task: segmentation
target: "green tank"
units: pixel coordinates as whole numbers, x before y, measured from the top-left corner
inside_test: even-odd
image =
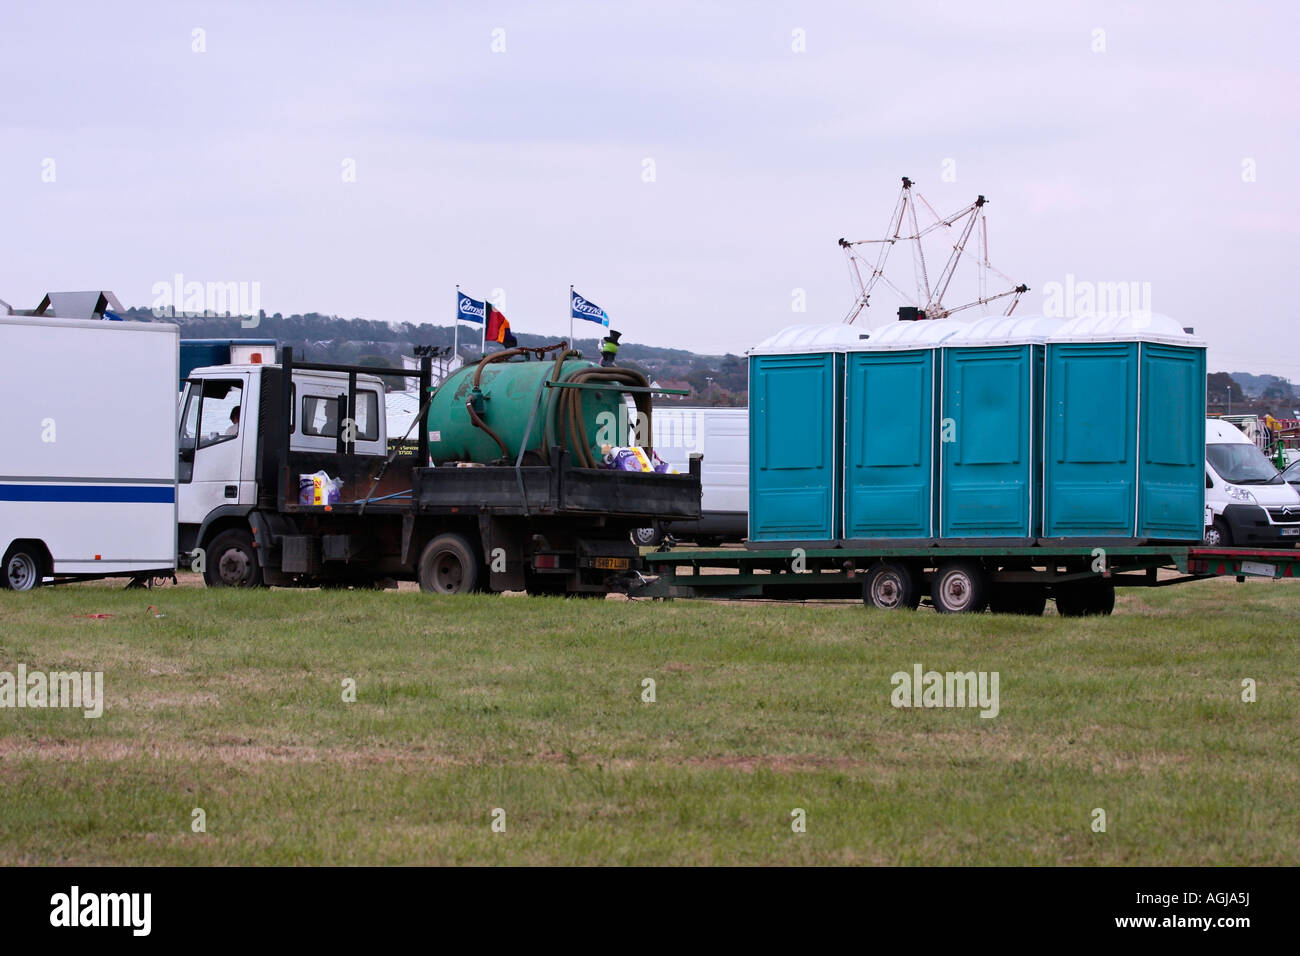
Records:
[[[644,377],[632,370],[604,368],[577,358],[566,358],[556,375],[555,360],[525,361],[517,358],[461,368],[446,379],[434,392],[427,415],[430,457],[435,465],[456,461],[486,463],[506,458],[513,463],[522,445],[531,461],[547,458],[547,449],[556,445],[566,448],[573,466],[593,467],[602,460],[600,444],[617,444],[627,420],[624,394],[614,376],[621,376],[628,385],[645,385]],[[586,380],[592,384],[609,384],[608,388],[543,388],[535,419],[527,437],[528,425],[542,379],[563,381]],[[470,405],[483,427],[474,422]]]

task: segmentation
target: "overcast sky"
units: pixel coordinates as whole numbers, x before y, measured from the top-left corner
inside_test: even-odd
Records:
[[[703,3],[34,3],[7,1],[0,13],[0,176],[4,230],[0,299],[30,309],[46,290],[110,288],[128,305],[150,306],[158,281],[257,282],[268,313],[316,311],[374,319],[450,323],[456,283],[479,298],[504,289],[503,308],[518,331],[566,334],[568,284],[604,307],[627,340],[737,354],[787,324],[840,322],[854,297],[837,239],[882,236],[904,174],[944,214],[986,194],[993,265],[1033,288],[1016,312],[1042,312],[1044,286],[1053,281],[1150,283],[1151,306],[1209,338],[1211,368],[1300,375],[1296,313],[1300,240],[1300,5],[1289,3]],[[890,275],[913,289],[911,258],[898,252]],[[890,322],[895,303],[882,297],[863,324]],[[804,290],[807,312],[795,312],[796,290]]]

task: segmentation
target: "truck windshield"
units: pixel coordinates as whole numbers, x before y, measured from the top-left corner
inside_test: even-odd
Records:
[[[1207,458],[1217,474],[1225,481],[1235,484],[1278,484],[1283,480],[1275,467],[1254,444],[1242,443],[1220,443],[1207,445]]]

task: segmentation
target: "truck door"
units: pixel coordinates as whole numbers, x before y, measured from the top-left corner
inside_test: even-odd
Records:
[[[242,420],[248,386],[247,375],[233,374],[228,376],[190,380],[182,410],[179,439],[179,482],[178,519],[180,524],[200,524],[211,511],[223,505],[237,504],[240,498],[241,466],[244,459],[244,435],[255,435],[256,422]]]

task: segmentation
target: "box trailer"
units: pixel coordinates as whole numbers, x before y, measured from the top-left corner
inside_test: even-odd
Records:
[[[0,417],[0,587],[26,591],[44,581],[126,576],[142,579],[175,571],[177,552],[177,432],[178,326],[168,324],[53,317],[47,314],[0,314],[0,383],[4,412]]]

